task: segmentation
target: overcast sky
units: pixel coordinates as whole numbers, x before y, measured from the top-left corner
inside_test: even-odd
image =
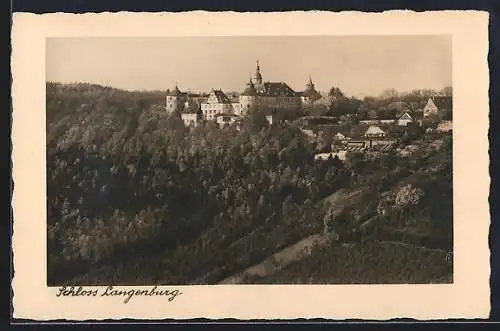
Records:
[[[302,36],[298,37],[184,37],[160,38],[47,38],[46,51],[47,58],[46,81],[95,83],[126,89],[165,90],[174,86],[176,82],[182,91],[208,91],[213,88],[220,88],[226,91],[241,91],[251,75],[255,72],[256,60],[259,60],[264,81],[284,81],[297,91],[302,91],[311,74],[318,90],[327,91],[333,86],[338,86],[348,95],[361,97],[367,95],[378,95],[388,87],[402,91],[418,88],[440,89],[452,85],[452,55],[451,38],[447,36]]]

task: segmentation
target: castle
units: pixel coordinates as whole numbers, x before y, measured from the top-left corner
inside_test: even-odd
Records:
[[[304,105],[311,104],[322,97],[316,90],[311,78],[306,85],[306,89],[302,92],[295,92],[289,85],[284,82],[274,82],[264,81],[260,69],[258,60],[256,70],[253,78],[250,78],[245,89],[241,92],[237,98],[231,98],[219,89],[212,90],[209,96],[204,100],[190,98],[187,93],[181,92],[176,85],[172,91],[167,91],[166,102],[166,110],[170,113],[176,112],[180,113],[186,125],[191,125],[195,123],[197,119],[216,120],[220,116],[225,116],[225,118],[234,118],[244,116],[250,111],[254,109],[267,109],[273,111],[298,109]],[[198,110],[192,104],[199,104]]]

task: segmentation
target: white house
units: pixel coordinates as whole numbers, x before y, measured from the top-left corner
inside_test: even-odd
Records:
[[[272,125],[273,123],[273,116],[271,115],[266,115],[266,120],[268,121],[269,125]]]
[[[227,113],[222,113],[224,114],[219,114],[215,116],[216,120],[216,122],[220,127],[221,128],[231,125],[235,123],[239,120],[240,117],[238,115]]]
[[[190,112],[184,112],[181,114],[181,118],[186,126],[194,126],[198,125],[199,121],[199,115],[198,113]]]
[[[427,103],[423,109],[423,116],[426,117],[432,115],[437,115],[439,110],[438,109],[438,108],[434,102],[433,98],[429,98],[429,99],[427,102]]]
[[[411,116],[408,112],[405,112],[398,120],[397,122],[398,126],[407,126],[408,124],[413,122],[413,118]]]
[[[377,126],[370,126],[365,133],[365,137],[370,138],[381,138],[386,136],[385,132],[382,130]]]
[[[219,89],[220,90],[212,90],[209,97],[206,102],[201,104],[201,110],[204,118],[208,120],[214,120],[218,114],[232,113],[233,110],[233,106],[231,101],[223,91]]]

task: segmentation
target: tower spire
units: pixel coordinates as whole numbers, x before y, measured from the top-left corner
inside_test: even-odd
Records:
[[[314,89],[314,84],[313,84],[311,75],[309,75],[309,81],[306,85],[306,88],[309,89]]]
[[[260,72],[260,67],[258,59],[256,62],[257,66],[256,67],[255,80],[258,85],[261,85],[262,83],[262,76]]]

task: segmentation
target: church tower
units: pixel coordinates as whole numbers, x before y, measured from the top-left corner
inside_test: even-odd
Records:
[[[260,70],[259,62],[257,59],[257,63],[255,77],[255,86],[256,90],[261,90],[263,86],[263,81],[262,76]]]
[[[310,75],[310,79],[309,81],[306,85],[306,90],[315,90],[315,85],[313,84],[311,76]]]
[[[166,109],[168,113],[173,113],[182,111],[184,104],[186,100],[186,93],[181,92],[176,84],[174,89],[169,91],[170,90],[167,91],[166,100]]]
[[[315,90],[315,86],[312,80],[311,75],[309,81],[306,85],[306,88],[302,94],[301,100],[302,99],[302,104],[311,104],[320,99],[321,95]]]
[[[247,88],[241,93],[239,98],[240,104],[240,115],[244,116],[245,115],[256,105],[257,99],[257,92],[255,88],[255,86],[252,80],[251,75],[249,81],[247,84]]]

